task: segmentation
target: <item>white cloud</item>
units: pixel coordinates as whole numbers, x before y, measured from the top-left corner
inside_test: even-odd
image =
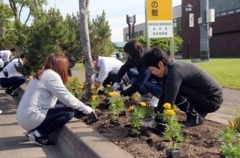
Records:
[[[95,18],[97,15],[101,15],[103,10],[104,10],[106,14],[106,18],[109,22],[112,32],[112,38],[111,36],[112,41],[122,41],[123,39],[123,27],[127,27],[126,20],[126,15],[127,15],[131,16],[136,15],[136,24],[142,23],[145,22],[145,0],[90,0],[89,4],[90,16],[91,18]],[[53,7],[59,8],[63,16],[66,16],[66,14],[70,14],[74,13],[75,14],[77,13],[79,9],[79,5],[78,0],[48,0],[48,4],[45,8],[45,9],[49,9],[50,7],[55,8]],[[173,0],[173,6],[175,6],[181,4],[181,0]],[[27,16],[27,12],[26,15],[24,16]]]

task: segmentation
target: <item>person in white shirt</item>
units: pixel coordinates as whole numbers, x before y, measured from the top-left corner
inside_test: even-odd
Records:
[[[38,72],[35,77],[29,83],[26,89],[18,106],[17,113],[17,120],[19,125],[24,129],[31,132],[28,136],[30,140],[39,145],[45,147],[53,146],[55,143],[49,140],[48,136],[58,128],[64,125],[72,119],[74,115],[74,109],[81,111],[85,114],[87,114],[91,120],[93,122],[98,120],[97,116],[92,108],[84,104],[71,94],[65,86],[65,83],[67,83],[68,77],[68,61],[66,57],[60,54],[51,54],[47,59],[43,69]],[[66,106],[55,106],[57,101],[58,100]]]
[[[24,64],[27,60],[24,54],[23,54],[18,58],[14,59],[5,67],[3,71],[0,72],[0,85],[6,89],[5,93],[16,97],[17,93],[14,92],[14,90],[23,84],[26,80],[25,76],[24,76],[16,69],[20,66]]]
[[[2,58],[0,58],[0,72],[3,70],[4,66],[4,62]]]
[[[13,59],[13,57],[16,53],[16,49],[14,48],[13,48],[9,50],[1,50],[0,52],[0,56],[3,60],[5,63],[6,66],[11,60],[12,57]]]
[[[121,61],[115,58],[110,57],[94,56],[92,58],[93,64],[97,73],[94,80],[94,85],[97,90],[102,84],[105,88],[106,85],[112,85],[114,82],[116,77],[119,70],[123,64]],[[122,79],[122,87],[124,83],[124,85],[128,85],[130,81],[129,80],[127,76],[127,74],[125,74],[125,75]]]

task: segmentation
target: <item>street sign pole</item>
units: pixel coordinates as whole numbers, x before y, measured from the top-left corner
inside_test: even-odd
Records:
[[[147,14],[147,1],[149,0],[145,0],[145,25],[146,31],[145,29],[146,33],[146,49],[149,50],[150,50],[150,40],[148,31],[148,27]]]

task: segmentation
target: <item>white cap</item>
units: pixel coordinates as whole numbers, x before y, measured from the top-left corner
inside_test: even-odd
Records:
[[[0,58],[0,68],[4,67],[4,62],[2,58]]]

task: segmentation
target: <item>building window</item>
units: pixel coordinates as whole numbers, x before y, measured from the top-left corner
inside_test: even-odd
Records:
[[[138,37],[138,32],[135,32],[134,35],[134,37]]]
[[[233,11],[229,11],[228,14],[233,14],[235,12]]]
[[[129,41],[129,34],[126,34],[126,41]]]
[[[223,16],[227,14],[228,13],[225,12],[221,13],[221,16]]]
[[[143,36],[143,31],[139,31],[139,36]]]
[[[240,12],[240,9],[237,9],[236,12]]]

